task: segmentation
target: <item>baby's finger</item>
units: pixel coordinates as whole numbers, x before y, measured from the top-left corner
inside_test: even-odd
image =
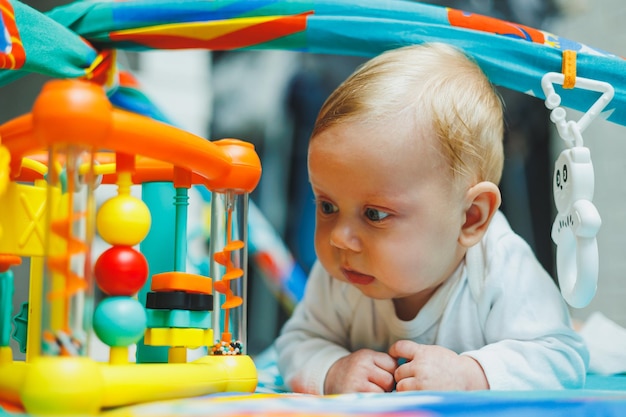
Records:
[[[376,355],[374,359],[374,364],[378,367],[387,372],[393,374],[398,365],[396,359],[395,359],[389,355],[384,353],[379,353],[381,354]]]
[[[396,382],[400,381],[407,378],[413,377],[418,370],[417,366],[417,362],[411,362],[409,361],[405,363],[400,365],[396,369],[394,373],[394,378]]]
[[[396,386],[396,391],[400,392],[405,391],[410,391],[423,390],[424,388],[418,379],[414,377],[409,377],[397,381]]]
[[[409,340],[399,340],[390,347],[388,352],[390,356],[396,359],[404,359],[410,361],[414,359],[418,354],[420,350],[421,345]]]
[[[390,392],[394,389],[395,385],[395,380],[393,371],[389,372],[381,368],[378,368],[370,374],[369,381],[380,387],[381,391]]]

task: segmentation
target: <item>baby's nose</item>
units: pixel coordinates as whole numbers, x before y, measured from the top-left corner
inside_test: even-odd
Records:
[[[359,251],[361,246],[359,237],[354,227],[346,221],[339,221],[332,230],[330,236],[330,245],[339,249],[346,250]]]

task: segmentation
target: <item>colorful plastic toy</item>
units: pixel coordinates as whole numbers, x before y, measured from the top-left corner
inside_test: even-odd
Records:
[[[132,403],[226,391],[254,391],[257,383],[256,368],[245,352],[245,287],[247,260],[246,232],[248,195],[258,183],[261,172],[259,159],[252,145],[232,138],[212,142],[143,116],[113,108],[101,86],[82,80],[54,80],[46,84],[30,113],[0,125],[0,306],[0,399],[23,406],[30,413],[85,414]],[[152,182],[172,182],[176,235],[174,242],[158,242],[161,251],[175,251],[171,271],[149,276],[150,259],[138,250],[152,228],[161,227],[159,213],[151,213],[146,203],[130,194],[131,185]],[[211,278],[185,272],[187,189],[198,183],[213,191],[212,205]],[[14,361],[9,345],[10,310],[13,287],[11,266],[19,263],[22,257],[31,257],[31,276],[25,361]],[[129,346],[143,338],[145,345],[164,346],[168,351],[168,363],[135,363],[128,360]],[[89,357],[89,338],[93,332],[110,348],[109,363],[99,363]],[[117,184],[118,194],[96,209],[93,193],[99,183]],[[97,232],[111,247],[92,260],[91,243]],[[187,348],[207,347],[208,355],[188,363]],[[107,296],[96,305],[94,285],[100,287]],[[147,301],[136,294],[145,286],[149,286]]]

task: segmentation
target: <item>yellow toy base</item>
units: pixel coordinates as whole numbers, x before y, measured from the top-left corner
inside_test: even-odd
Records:
[[[254,392],[257,382],[256,366],[248,355],[234,356],[205,356],[188,363],[131,364],[117,365],[96,362],[89,358],[75,357],[39,357],[30,362],[16,362],[0,364],[0,399],[23,406],[28,413],[39,414],[98,414],[102,409],[160,400],[189,397],[221,392]]]

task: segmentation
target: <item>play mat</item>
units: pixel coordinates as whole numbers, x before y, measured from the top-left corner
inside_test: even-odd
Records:
[[[540,416],[587,417],[591,416],[622,417],[626,412],[626,375],[616,375],[608,376],[589,374],[585,389],[557,391],[526,391],[516,392],[498,391],[462,392],[412,392],[373,394],[362,393],[322,396],[291,393],[286,391],[276,370],[274,353],[269,349],[255,360],[259,373],[259,385],[254,393],[242,393],[234,392],[213,394],[189,398],[160,401],[121,407],[101,412],[102,417],[164,417],[209,416],[232,417],[257,416],[375,416],[379,417],[388,416],[481,416],[517,417]],[[5,409],[9,415],[15,417],[26,417],[23,411],[9,406]]]
[[[290,393],[284,391],[274,371],[263,368],[272,365],[267,359],[259,358],[259,386],[254,393],[220,393],[188,398],[153,402],[122,407],[101,412],[102,417],[164,417],[209,416],[232,417],[257,416],[373,416],[377,417],[390,416],[480,416],[517,417],[538,416],[587,417],[591,416],[622,417],[626,412],[626,375],[608,376],[588,375],[586,388],[581,390],[549,391],[496,392],[492,391],[470,392],[413,392],[374,394],[362,393],[320,396]],[[28,416],[22,411],[8,405],[5,410],[8,416],[19,417]]]

